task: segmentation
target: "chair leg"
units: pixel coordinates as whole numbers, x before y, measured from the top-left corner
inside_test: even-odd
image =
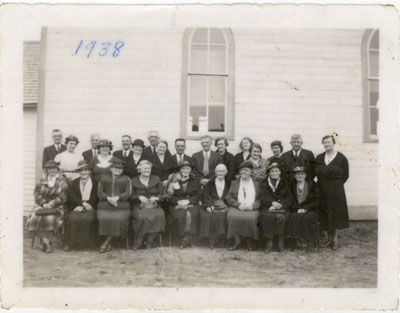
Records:
[[[161,249],[162,247],[162,234],[160,233],[159,235],[160,247]]]
[[[127,230],[125,235],[126,245],[126,250],[129,250],[129,239],[128,232]]]
[[[31,246],[33,249],[35,242],[35,236],[33,236],[31,242]]]

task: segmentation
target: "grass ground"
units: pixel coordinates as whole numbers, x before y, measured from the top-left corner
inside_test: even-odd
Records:
[[[229,251],[225,249],[217,249],[211,250],[206,247],[198,247],[181,250],[176,247],[136,251],[117,249],[105,254],[100,254],[96,251],[78,251],[66,252],[56,248],[52,254],[46,254],[35,248],[30,247],[31,242],[25,233],[24,246],[24,286],[31,287],[160,287],[277,287],[290,288],[294,287],[323,288],[374,288],[377,284],[377,222],[352,222],[350,228],[340,232],[340,250],[334,251],[328,248],[308,252],[294,251],[265,254],[262,250],[251,252],[244,250]]]

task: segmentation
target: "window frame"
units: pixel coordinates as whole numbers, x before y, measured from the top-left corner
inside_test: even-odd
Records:
[[[190,51],[192,37],[197,28],[187,28],[183,35],[183,43],[182,50],[183,54],[182,69],[181,103],[181,119],[180,132],[182,137],[186,139],[199,139],[205,135],[209,135],[213,137],[224,136],[229,140],[234,140],[234,44],[232,32],[230,28],[220,28],[223,32],[226,38],[227,58],[226,63],[227,69],[226,74],[197,73],[191,72],[189,68],[190,64],[190,60],[191,50]],[[227,77],[226,104],[225,109],[226,123],[224,132],[205,132],[194,135],[188,132],[189,102],[188,98],[189,94],[188,90],[189,86],[189,75],[220,76]],[[215,27],[207,27],[211,29]]]
[[[379,29],[366,29],[363,36],[361,46],[361,56],[362,78],[362,87],[363,123],[363,143],[375,143],[379,142],[379,134],[375,135],[371,134],[370,119],[370,95],[369,84],[370,80],[374,80],[379,82],[379,72],[377,77],[370,77],[370,59],[369,55],[370,49],[370,43],[372,38]],[[379,48],[378,51],[378,58],[379,56]],[[379,113],[379,107],[378,110]]]

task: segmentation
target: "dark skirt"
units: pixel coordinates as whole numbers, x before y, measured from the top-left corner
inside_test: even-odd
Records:
[[[258,240],[259,236],[258,221],[259,215],[259,211],[241,211],[236,208],[230,207],[227,213],[227,238],[229,239],[233,237],[240,236],[251,238]]]
[[[224,236],[226,232],[226,218],[227,212],[215,212],[211,213],[207,212],[203,207],[200,211],[200,238],[206,238],[215,239],[220,236]]]
[[[106,201],[103,201],[98,204],[97,213],[97,218],[99,222],[99,235],[102,236],[125,237],[128,229],[130,216],[130,204],[127,202],[118,202],[118,208],[114,207]]]
[[[263,211],[261,214],[261,224],[263,231],[263,237],[267,239],[272,240],[275,234],[276,235],[284,235],[285,233],[286,224],[290,214],[286,212],[284,213],[273,212]]]
[[[136,208],[133,210],[132,217],[133,217],[132,224],[136,237],[143,238],[147,234],[151,234],[158,233],[164,231],[165,225],[165,216],[164,211],[160,208],[148,209],[144,209]]]
[[[301,239],[308,243],[312,243],[316,241],[318,236],[317,231],[317,226],[318,218],[316,212],[311,211],[306,213],[293,213],[291,214],[287,223],[287,237]]]
[[[320,192],[320,214],[321,230],[332,231],[335,229],[344,229],[349,227],[349,219],[347,202],[344,187],[342,180],[338,179],[319,179],[318,184]]]
[[[187,217],[187,212],[190,212],[191,216],[191,225],[189,233],[193,235],[197,234],[200,206],[198,205],[194,205],[187,209],[179,209],[171,208],[170,213],[169,222],[171,227],[171,231],[181,237],[185,235],[185,228]]]
[[[68,217],[68,227],[69,239],[72,244],[78,244],[81,246],[88,246],[91,240],[90,236],[91,236],[94,224],[96,217],[95,211],[75,212],[72,211]]]

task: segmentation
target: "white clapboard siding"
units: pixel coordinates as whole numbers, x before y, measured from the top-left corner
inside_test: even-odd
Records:
[[[39,72],[39,67],[40,57],[39,59],[40,51],[40,43],[37,41],[27,41],[23,43],[23,82],[24,80],[23,89],[23,98],[24,104],[37,104],[38,100]]]
[[[33,192],[35,185],[35,168],[36,146],[36,130],[37,126],[36,124],[37,116],[36,107],[25,107],[23,113],[23,119],[24,123],[23,128],[23,136],[24,140],[23,151],[24,155],[23,156],[24,163],[23,174],[23,208],[24,216],[28,215],[31,211],[34,203]]]
[[[29,214],[33,205],[33,191],[35,184],[35,169],[36,147],[36,136],[37,110],[36,108],[38,100],[39,80],[40,46],[40,41],[25,41],[23,44],[23,99],[24,103],[23,116],[23,136],[24,140],[23,151],[24,164],[23,169],[23,212],[24,216]]]
[[[363,30],[263,29],[232,29],[235,48],[234,141],[230,142],[229,151],[237,154],[240,138],[250,136],[264,147],[264,157],[270,156],[269,144],[272,140],[281,139],[286,150],[290,147],[289,140],[292,133],[297,132],[303,134],[304,146],[317,154],[322,152],[321,136],[334,132],[339,134],[339,149],[348,157],[350,164],[350,178],[346,185],[351,218],[355,219],[376,218],[377,192],[377,145],[362,142],[363,130],[361,72],[361,42]],[[173,139],[180,136],[181,82],[183,28],[172,28],[158,29],[92,29],[48,28],[46,45],[44,110],[43,145],[50,144],[50,133],[53,128],[61,128],[65,135],[72,133],[80,138],[79,150],[88,149],[90,132],[97,132],[113,141],[116,149],[120,149],[120,135],[127,133],[136,138],[145,138],[148,130],[157,129],[173,146]],[[118,57],[99,57],[95,49],[90,59],[82,53],[73,55],[79,40],[100,42],[122,40],[126,43]],[[190,154],[200,149],[199,140],[189,140],[186,151]]]

